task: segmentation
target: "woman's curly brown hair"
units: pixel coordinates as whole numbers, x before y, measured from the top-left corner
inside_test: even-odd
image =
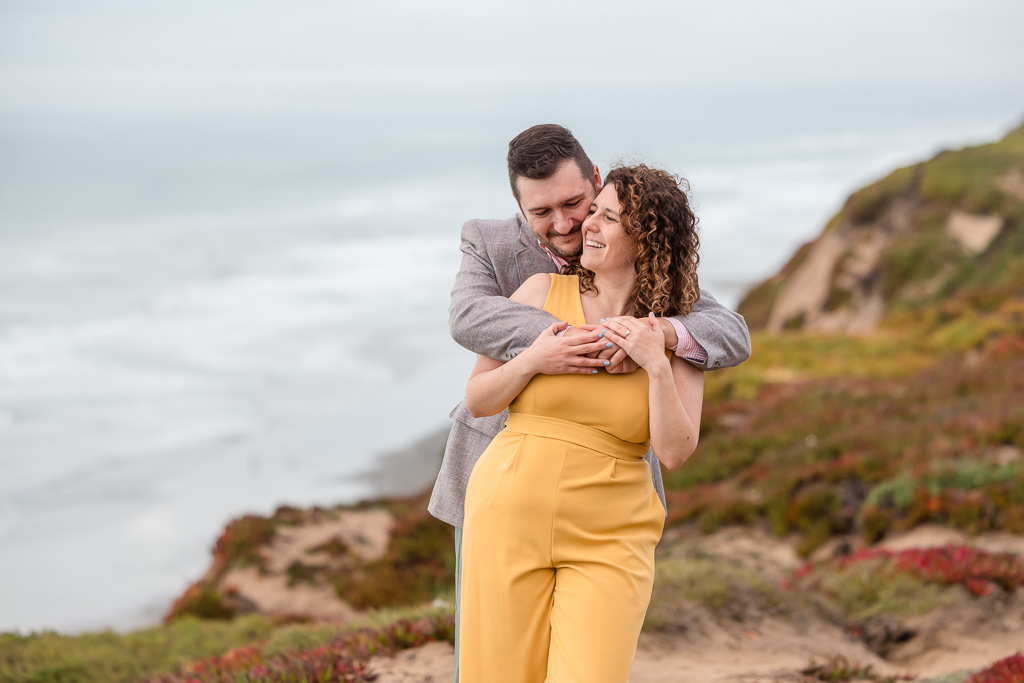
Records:
[[[699,239],[696,228],[698,220],[691,209],[687,195],[689,186],[685,179],[679,179],[665,171],[639,165],[612,169],[604,180],[605,185],[613,184],[621,207],[618,221],[636,246],[634,269],[636,280],[629,307],[632,315],[642,317],[653,311],[658,316],[688,315],[700,296],[697,272]],[[594,274],[577,263],[567,268],[567,273],[580,276],[581,291],[595,291]]]

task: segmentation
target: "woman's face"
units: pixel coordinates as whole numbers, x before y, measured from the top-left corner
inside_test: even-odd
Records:
[[[635,257],[636,247],[624,230],[620,222],[620,207],[614,183],[605,186],[592,203],[590,214],[582,224],[583,248],[580,261],[582,266],[595,272],[609,273],[616,270],[627,269],[632,272]]]

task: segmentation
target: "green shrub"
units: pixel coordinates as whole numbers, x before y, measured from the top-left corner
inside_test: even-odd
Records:
[[[246,515],[229,523],[222,535],[218,540],[215,547],[215,554],[223,557],[225,566],[237,566],[254,565],[262,569],[264,565],[264,561],[260,551],[275,537],[275,525],[272,520],[254,515]]]
[[[892,525],[893,512],[889,509],[872,505],[866,505],[862,509],[858,525],[862,538],[868,543],[874,543],[885,537]]]
[[[860,562],[841,567],[831,565],[819,567],[809,578],[801,579],[798,585],[805,590],[811,590],[822,595],[837,606],[848,618],[859,621],[881,614],[891,614],[902,617],[921,615],[950,602],[953,598],[938,585],[908,573],[896,571],[890,563],[883,559],[872,561]]]
[[[856,192],[850,196],[845,205],[843,213],[854,223],[864,223],[871,222],[879,218],[891,201],[916,189],[920,173],[921,163],[911,166],[898,169],[886,177]]]
[[[674,630],[686,625],[688,617],[688,603],[697,603],[725,617],[739,619],[751,612],[770,610],[775,611],[785,609],[785,601],[780,591],[765,580],[755,571],[726,562],[712,556],[701,555],[687,558],[662,558],[657,562],[654,586],[644,625],[644,630]]]
[[[969,261],[957,242],[947,234],[944,227],[930,230],[917,230],[897,235],[882,256],[879,265],[882,281],[882,288],[886,300],[891,300],[902,290],[910,284],[931,280],[950,267],[956,268],[962,263]]]
[[[202,584],[198,584],[184,594],[184,599],[178,604],[174,615],[175,619],[188,615],[203,619],[229,619],[235,616],[235,611],[226,604],[224,594],[210,586]]]
[[[390,607],[428,601],[454,584],[454,541],[451,526],[433,517],[423,508],[418,508],[395,521],[388,550],[382,558],[336,575],[333,580],[336,591],[341,598],[358,609],[373,607]]]
[[[289,565],[286,570],[286,574],[288,578],[288,586],[293,587],[301,583],[316,585],[319,578],[327,567],[323,565],[308,565],[296,560]]]

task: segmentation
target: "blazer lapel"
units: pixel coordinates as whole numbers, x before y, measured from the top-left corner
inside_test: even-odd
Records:
[[[541,248],[535,235],[530,228],[527,222],[521,215],[515,216],[520,225],[520,242],[519,247],[515,254],[515,259],[520,286],[527,279],[533,275],[542,272],[553,273],[557,272],[554,262]]]

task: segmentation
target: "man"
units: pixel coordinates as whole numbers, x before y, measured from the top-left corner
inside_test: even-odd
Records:
[[[582,250],[582,224],[601,185],[601,175],[572,134],[561,126],[546,124],[527,129],[509,143],[508,161],[510,184],[521,213],[508,220],[472,220],[463,225],[462,237],[463,260],[452,292],[449,323],[453,338],[473,353],[508,361],[533,343],[537,336],[557,320],[547,312],[506,299],[527,279],[538,272],[556,273],[569,261],[577,261]],[[428,508],[432,515],[456,527],[456,604],[458,613],[461,566],[461,540],[466,489],[475,462],[504,424],[508,413],[473,419],[462,401],[451,413],[454,423]],[[743,318],[720,305],[705,291],[689,316],[661,321],[668,347],[701,370],[737,366],[750,356],[750,338]],[[596,330],[568,328],[546,360],[544,374],[636,371],[637,367],[620,348],[608,348]],[[646,455],[658,496],[665,502],[660,466],[652,451]],[[456,679],[458,683],[458,632],[456,628]]]

